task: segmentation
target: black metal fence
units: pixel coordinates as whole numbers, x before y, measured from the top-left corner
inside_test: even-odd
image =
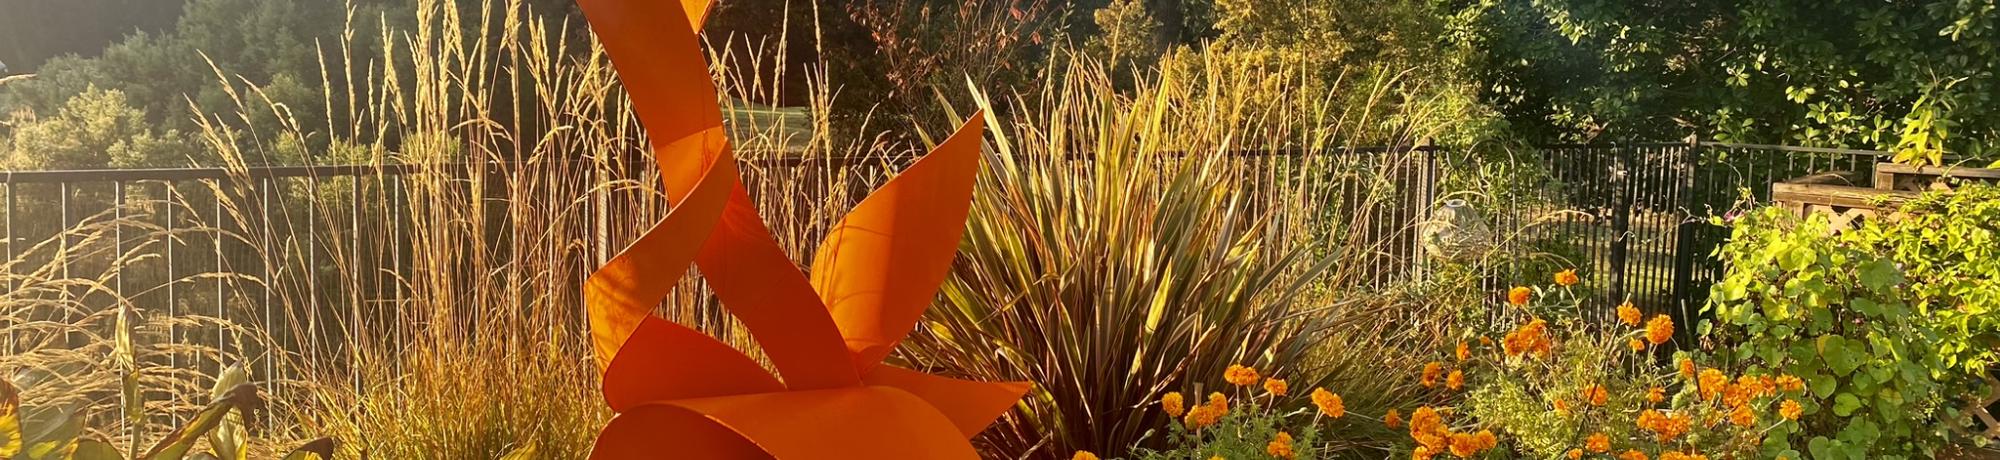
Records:
[[[219,320],[257,325],[284,334],[258,342],[302,356],[338,354],[338,342],[356,329],[342,325],[360,316],[398,314],[393,305],[404,287],[396,281],[414,269],[406,240],[413,237],[403,177],[415,174],[481,174],[495,166],[354,166],[10,172],[0,176],[5,195],[3,232],[8,291],[20,292],[30,280],[21,271],[54,265],[65,279],[76,272],[105,274],[103,292],[77,294],[112,304],[122,302],[170,317],[193,314],[218,321],[166,323],[165,340],[203,344],[216,357],[195,363],[197,368],[217,369],[225,356],[270,355],[275,350],[250,348]],[[1329,213],[1361,214],[1365,218],[1331,220],[1319,235],[1358,238],[1382,270],[1379,278],[1352,282],[1376,285],[1423,277],[1427,265],[1418,229],[1441,199],[1468,197],[1466,190],[1488,191],[1471,199],[1506,247],[1543,254],[1549,265],[1575,267],[1588,278],[1590,295],[1606,306],[1629,300],[1649,310],[1690,314],[1699,308],[1720,268],[1711,255],[1729,231],[1709,222],[1767,198],[1770,182],[1825,171],[1849,171],[1866,178],[1883,152],[1704,142],[1639,144],[1546,146],[1513,155],[1468,153],[1428,147],[1350,149],[1339,152],[1242,152],[1241,174],[1305,177],[1312,171],[1318,184],[1266,192],[1267,200],[1295,199],[1312,192]],[[605,200],[582,216],[556,225],[581,226],[580,265],[609,254],[617,228],[638,226],[603,221]],[[36,346],[14,333],[20,323],[73,321],[90,311],[58,309],[38,317],[7,315],[5,352],[12,354]],[[849,168],[858,162],[843,160],[762,164],[746,167],[746,181],[755,184],[761,171],[790,167]],[[1530,265],[1512,265],[1503,282],[1546,281],[1547,272]],[[92,222],[117,220],[128,212],[143,216],[144,222],[104,226],[97,235],[72,230]],[[589,185],[543,192],[573,200],[596,192]],[[895,161],[858,161],[878,166],[865,176],[879,179]],[[604,177],[575,177],[556,184],[593,184]],[[617,206],[645,206],[649,199],[634,197]],[[619,177],[643,178],[643,166]],[[469,192],[468,199],[487,199],[490,192]],[[861,186],[820,184],[830,190]],[[144,246],[143,257],[125,257]],[[214,274],[245,273],[242,279]],[[320,314],[319,308],[348,311]]]

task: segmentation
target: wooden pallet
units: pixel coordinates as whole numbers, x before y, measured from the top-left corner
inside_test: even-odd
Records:
[[[1816,213],[1828,216],[1828,232],[1838,232],[1858,227],[1863,221],[1877,219],[1898,219],[1901,215],[1900,209],[1903,204],[1921,195],[1917,192],[1837,185],[1781,182],[1772,185],[1772,198],[1776,205],[1783,207],[1799,217],[1805,217]]]
[[[1959,183],[1968,182],[1981,182],[2000,185],[2000,169],[1992,168],[1949,167],[1933,166],[1915,166],[1892,163],[1879,163],[1876,167],[1873,179],[1874,187],[1881,190],[1928,191],[1951,190]]]

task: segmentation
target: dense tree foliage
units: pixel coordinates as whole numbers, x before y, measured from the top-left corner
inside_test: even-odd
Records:
[[[1517,0],[1479,2],[1466,10],[1479,18],[1474,40],[1485,55],[1479,78],[1489,86],[1489,101],[1506,112],[1514,124],[1547,137],[1583,140],[1603,135],[1621,139],[1676,138],[1691,133],[1733,141],[1893,149],[1934,160],[1942,149],[1968,155],[1991,155],[2000,137],[2000,13],[1993,1],[1957,0],[1888,2],[1800,0],[1692,1]]]
[[[1102,62],[1124,79],[1195,65],[1267,65],[1285,68],[1308,94],[1330,94],[1352,110],[1368,109],[1389,123],[1421,122],[1445,126],[1444,142],[1662,140],[1694,135],[1732,141],[1894,149],[1910,160],[1937,161],[1947,153],[1990,158],[2000,151],[2000,11],[1993,0],[1945,0],[1894,2],[1779,0],[1669,2],[1584,0],[1126,0],[957,2],[938,0],[861,0],[850,2],[744,0],[721,2],[706,33],[712,44],[763,61],[765,72],[785,69],[782,81],[733,96],[769,105],[807,105],[821,76],[829,83],[835,128],[939,126],[945,104],[968,81],[994,94],[1033,93],[1080,55]],[[125,145],[187,143],[196,107],[233,110],[252,105],[239,120],[248,125],[277,123],[278,114],[255,107],[281,106],[303,126],[319,126],[330,116],[321,94],[325,86],[345,87],[341,72],[322,73],[322,63],[346,53],[371,66],[384,29],[415,21],[414,0],[199,0],[146,2],[93,0],[15,5],[0,20],[9,41],[0,52],[18,72],[31,65],[37,76],[0,85],[0,146],[40,149],[39,141],[8,138],[58,129],[36,125],[116,112],[82,108],[124,105],[144,118]],[[575,19],[568,0],[525,0],[522,7]],[[62,55],[105,39],[70,39],[92,34],[127,34],[100,51]],[[175,156],[142,156],[171,165],[204,159],[185,148]],[[229,94],[253,86],[263,90],[247,105]],[[461,6],[507,8],[507,2],[456,0]],[[6,165],[111,166],[50,160]],[[587,35],[581,21],[568,21],[571,37]],[[180,8],[177,22],[165,23],[161,9]],[[18,160],[33,152],[0,152]],[[357,49],[339,50],[345,36]]]

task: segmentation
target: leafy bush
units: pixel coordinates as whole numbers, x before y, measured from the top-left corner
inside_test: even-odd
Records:
[[[1824,217],[1816,215],[1803,220],[1773,207],[1738,222],[1730,244],[1720,251],[1731,270],[1712,290],[1713,337],[1731,346],[1724,357],[1755,368],[1789,372],[1804,378],[1811,389],[1803,435],[1814,457],[1886,458],[1935,455],[1966,423],[1966,411],[1981,411],[1982,403],[1960,404],[1961,397],[1987,385],[2000,335],[1996,299],[2000,299],[2000,266],[1991,258],[2000,251],[1996,217],[2000,217],[2000,197],[1993,188],[1973,186],[1954,194],[1931,194],[1903,208],[1907,218],[1871,221],[1852,231],[1829,235]]]
[[[1571,270],[1555,274],[1555,285],[1514,288],[1507,292],[1507,307],[1483,313],[1489,321],[1468,323],[1463,341],[1445,359],[1425,366],[1424,383],[1464,391],[1438,407],[1416,408],[1424,419],[1449,421],[1420,426],[1412,416],[1413,457],[1425,459],[1448,454],[1463,458],[1474,456],[1480,445],[1463,442],[1465,432],[1491,429],[1512,452],[1535,458],[1678,458],[1735,457],[1787,455],[1783,435],[1792,431],[1804,382],[1787,375],[1750,371],[1737,373],[1696,364],[1696,357],[1682,353],[1669,365],[1654,359],[1674,337],[1675,327],[1667,315],[1646,316],[1630,304],[1618,306],[1615,322],[1587,319],[1579,311],[1581,278]]]
[[[1310,392],[1293,393],[1287,380],[1261,377],[1253,368],[1233,366],[1223,373],[1229,388],[1208,394],[1207,399],[1188,402],[1180,392],[1165,393],[1159,404],[1161,413],[1168,416],[1166,435],[1172,448],[1164,451],[1138,449],[1133,456],[1140,460],[1206,460],[1219,457],[1237,459],[1262,458],[1305,459],[1322,458],[1329,450],[1321,443],[1322,429],[1341,423],[1372,423],[1360,420],[1376,420],[1347,412],[1340,395],[1318,388]]]

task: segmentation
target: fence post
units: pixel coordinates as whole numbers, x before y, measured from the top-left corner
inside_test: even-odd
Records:
[[[1698,218],[1696,206],[1706,201],[1704,194],[1710,191],[1696,189],[1697,184],[1701,184],[1702,162],[1700,135],[1691,133],[1687,138],[1677,161],[1678,166],[1686,168],[1679,186],[1685,191],[1675,206],[1690,216],[1679,223],[1676,229],[1676,242],[1672,252],[1675,256],[1673,298],[1681,316],[1678,320],[1684,324],[1693,325],[1693,305],[1697,299],[1695,276],[1698,258],[1706,257],[1712,248],[1704,243],[1710,241],[1701,234],[1709,229]]]
[[[1625,300],[1627,283],[1626,274],[1629,260],[1630,232],[1634,187],[1632,166],[1635,162],[1633,158],[1634,147],[1613,145],[1612,150],[1612,170],[1609,175],[1613,203],[1611,211],[1612,234],[1611,245],[1608,251],[1608,267],[1611,284],[1607,301],[1615,304]]]

